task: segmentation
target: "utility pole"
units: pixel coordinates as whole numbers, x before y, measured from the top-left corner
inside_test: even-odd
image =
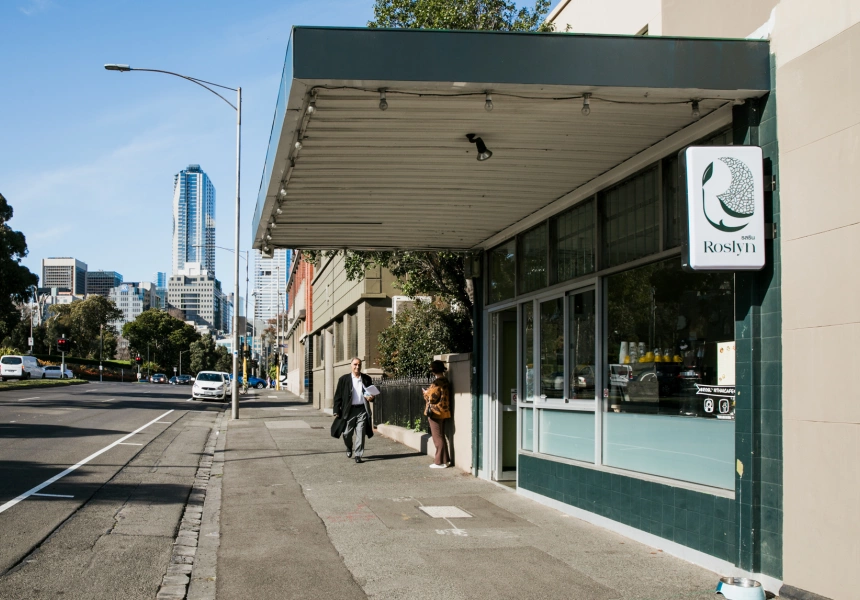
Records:
[[[280,390],[280,334],[281,326],[280,303],[280,262],[276,266],[276,286],[277,291],[276,310],[276,338],[275,342],[276,354],[275,352],[277,370],[276,371],[276,390]]]
[[[102,359],[103,351],[103,325],[100,325],[100,362],[99,367],[100,383],[102,383],[102,374],[103,368],[102,363],[103,357]]]

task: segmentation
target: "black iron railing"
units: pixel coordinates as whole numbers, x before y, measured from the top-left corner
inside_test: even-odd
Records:
[[[422,377],[405,377],[383,378],[374,379],[373,384],[379,388],[381,393],[374,402],[373,417],[374,427],[383,424],[394,425],[420,431],[429,431],[427,419],[424,415],[425,404],[422,388],[428,387],[434,379],[431,375]]]

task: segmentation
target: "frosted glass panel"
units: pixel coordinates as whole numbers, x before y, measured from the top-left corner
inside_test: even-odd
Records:
[[[585,412],[540,410],[540,444],[539,451],[546,454],[583,461],[594,462],[594,444],[595,420],[593,412]]]
[[[724,420],[609,412],[604,414],[604,465],[727,489],[734,489],[734,457],[735,427],[734,420]]]
[[[522,418],[522,449],[532,451],[534,450],[533,441],[533,414],[534,410],[530,408],[521,408]]]

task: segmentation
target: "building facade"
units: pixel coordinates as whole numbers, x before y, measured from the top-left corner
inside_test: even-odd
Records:
[[[121,333],[124,324],[134,321],[140,314],[153,307],[153,301],[155,294],[155,286],[150,282],[124,282],[112,288],[107,295],[123,313],[122,318],[111,324]]]
[[[288,277],[287,286],[288,306],[287,321],[284,327],[283,341],[284,351],[287,356],[287,386],[289,390],[302,397],[309,402],[313,401],[313,373],[314,369],[313,342],[307,333],[313,329],[313,303],[312,299],[313,287],[314,266],[305,260],[299,251],[289,251],[292,255],[290,259],[292,263]]]
[[[232,316],[232,306],[222,291],[220,282],[209,272],[196,263],[187,263],[185,267],[168,279],[168,304],[179,311],[186,322],[193,323],[196,327],[208,330],[212,333],[229,333]]]
[[[73,294],[83,296],[87,293],[87,264],[70,257],[57,257],[55,258],[47,258],[42,260],[42,272],[41,287],[46,288],[60,287],[70,289]]]
[[[87,271],[86,278],[87,295],[94,294],[108,297],[112,289],[120,285],[123,280],[123,276],[115,271]]]
[[[216,200],[215,189],[208,176],[198,165],[190,165],[174,176],[173,213],[173,258],[172,273],[177,275],[186,263],[196,263],[215,276],[215,204]]]

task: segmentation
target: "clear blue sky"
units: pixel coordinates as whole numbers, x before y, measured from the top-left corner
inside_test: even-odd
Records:
[[[104,63],[124,63],[136,67],[170,70],[243,90],[242,250],[250,245],[250,223],[257,197],[289,32],[293,25],[364,26],[372,16],[373,0],[2,0],[0,8],[0,191],[16,211],[10,225],[26,235],[30,253],[23,263],[39,275],[42,257],[72,256],[87,263],[91,270],[118,270],[127,281],[152,280],[154,271],[171,271],[172,176],[189,164],[200,164],[216,186],[216,244],[233,248],[235,169],[235,113],[217,97],[182,79],[160,74],[106,72]],[[228,292],[233,286],[232,253],[216,251],[216,274]]]

